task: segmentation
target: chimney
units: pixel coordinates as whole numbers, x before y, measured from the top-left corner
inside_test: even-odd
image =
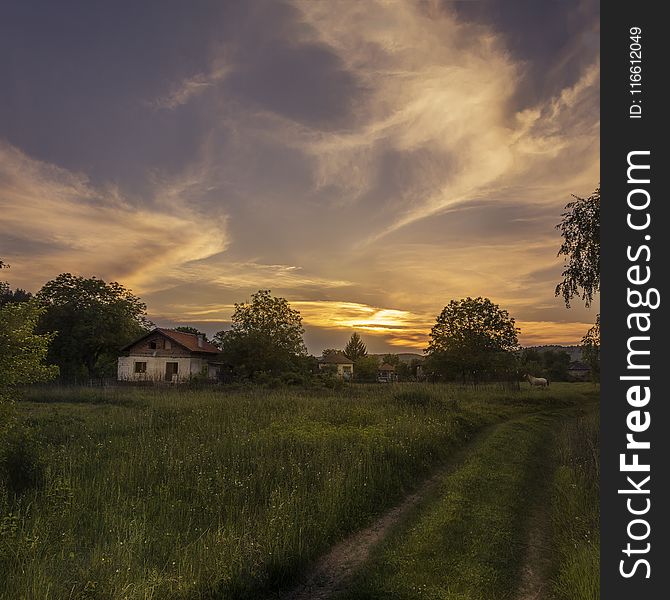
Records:
[[[197,343],[199,348],[203,348],[204,342],[204,335],[202,334],[197,334]]]

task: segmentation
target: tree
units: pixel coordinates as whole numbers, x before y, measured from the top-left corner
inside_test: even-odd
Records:
[[[522,375],[529,374],[538,377],[540,377],[544,375],[543,359],[539,351],[533,348],[526,348],[521,352],[520,359],[520,369]]]
[[[563,219],[557,227],[561,232],[564,240],[557,256],[565,255],[567,259],[563,274],[563,281],[558,284],[555,291],[556,296],[562,295],[567,308],[570,308],[570,302],[573,297],[580,294],[588,308],[592,302],[593,297],[600,289],[600,187],[598,186],[592,195],[585,199],[574,196],[575,201],[566,205],[567,212],[562,215]],[[582,350],[585,358],[590,365],[594,379],[599,381],[600,317],[598,313],[594,325],[582,339]]]
[[[600,381],[600,315],[597,315],[595,324],[589,330],[583,338],[581,343],[582,349],[582,356],[589,365],[591,369],[591,376],[594,381]]]
[[[334,356],[335,355],[344,355],[344,353],[342,350],[329,348],[328,349],[324,349],[322,353],[322,357]]]
[[[570,356],[567,352],[563,351],[545,350],[542,355],[542,359],[545,376],[551,381],[567,381],[570,362]]]
[[[17,386],[49,380],[58,375],[58,368],[45,363],[47,355],[49,344],[53,338],[53,334],[36,334],[35,330],[43,309],[38,306],[37,301],[33,300],[28,302],[16,303],[10,303],[0,307],[0,404],[10,399],[13,391]],[[4,416],[0,415],[0,420],[4,420]]]
[[[364,356],[360,356],[354,363],[354,378],[358,381],[376,381],[378,372],[379,364],[376,357],[366,355]]]
[[[275,375],[293,370],[297,370],[306,363],[304,359],[307,354],[303,339],[302,319],[299,312],[291,307],[286,299],[272,296],[270,290],[260,290],[252,295],[250,303],[236,303],[230,330],[218,332],[214,338],[222,350],[223,359],[233,366],[239,376],[252,378],[260,372],[267,372]]]
[[[26,302],[32,298],[32,294],[20,288],[17,288],[12,291],[7,281],[0,281],[0,306],[3,306],[8,303],[15,302]],[[0,259],[0,269],[8,269],[9,265]]]
[[[500,376],[503,368],[510,368],[514,358],[513,354],[518,348],[517,329],[513,318],[504,310],[487,298],[478,297],[474,298],[469,297],[459,300],[453,300],[443,309],[431,331],[428,349],[428,368],[448,379],[457,372],[464,382],[469,378],[476,382],[486,376]]]
[[[598,186],[590,197],[585,199],[573,195],[575,201],[568,203],[562,216],[562,221],[555,227],[561,231],[563,241],[557,256],[566,256],[562,281],[556,286],[555,295],[563,297],[566,307],[570,308],[570,302],[574,296],[580,295],[588,308],[591,304],[594,296],[600,289],[600,187]]]
[[[367,355],[367,349],[361,338],[357,332],[354,332],[351,337],[344,350],[344,354],[347,358],[355,363],[359,359]]]
[[[45,361],[49,344],[53,336],[36,334],[35,329],[42,310],[35,300],[23,302],[13,302],[0,305],[0,429],[4,424],[8,413],[1,408],[7,401],[12,399],[12,394],[17,386],[49,380],[56,376],[58,372],[57,367],[45,365]],[[7,268],[7,264],[0,260],[0,268]]]
[[[204,336],[204,339],[207,340],[207,336],[196,328],[191,326],[179,326],[174,328],[175,331],[192,334],[196,335],[200,335]]]
[[[117,356],[121,347],[143,334],[152,325],[146,316],[146,305],[128,289],[116,282],[107,283],[95,277],[87,278],[65,273],[46,283],[38,293],[37,298],[45,308],[39,324],[39,331],[56,333],[49,351],[49,360],[60,367],[61,377],[66,380],[73,380],[79,377],[96,377],[109,376],[115,373]]]
[[[0,282],[0,307],[10,303],[27,302],[32,298],[32,294],[24,289],[18,288],[12,290],[7,282]]]
[[[396,354],[387,354],[382,357],[382,362],[395,367],[397,368],[400,364],[401,362],[400,357]]]

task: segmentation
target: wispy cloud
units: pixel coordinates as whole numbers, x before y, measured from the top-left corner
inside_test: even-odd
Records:
[[[158,97],[148,102],[149,106],[159,109],[173,110],[187,103],[196,98],[211,88],[222,82],[231,71],[231,66],[225,61],[222,55],[215,63],[209,71],[205,72],[199,72],[176,83],[172,84],[171,89],[164,95]]]
[[[9,144],[0,143],[0,210],[3,216],[0,222],[0,237],[14,242],[19,248],[3,244],[2,253],[15,267],[12,274],[18,284],[34,289],[35,282],[65,271],[96,275],[106,278],[118,278],[140,290],[146,280],[177,265],[204,258],[223,251],[226,247],[225,219],[202,214],[188,206],[185,198],[179,206],[174,197],[161,201],[159,208],[132,205],[116,188],[96,188],[85,176],[33,159]],[[35,242],[40,243],[37,249],[25,251]]]
[[[580,340],[594,314],[576,306],[568,312],[553,294],[562,266],[556,255],[560,242],[555,226],[571,193],[589,194],[599,179],[599,63],[593,50],[593,25],[575,33],[550,60],[519,51],[503,28],[513,27],[512,38],[535,23],[498,23],[495,19],[467,20],[455,4],[433,1],[293,2],[231,7],[222,31],[195,44],[200,50],[178,67],[171,61],[145,86],[153,64],[144,64],[127,95],[136,111],[119,111],[125,134],[108,127],[99,141],[104,157],[129,156],[106,175],[103,160],[92,173],[84,146],[77,158],[41,160],[31,143],[0,143],[0,255],[13,263],[12,283],[33,289],[63,270],[119,279],[143,295],[154,318],[223,324],[229,320],[233,305],[260,288],[270,288],[300,309],[307,327],[337,340],[354,328],[387,347],[421,349],[437,314],[452,298],[486,295],[516,317],[526,342]],[[544,48],[540,33],[535,31],[530,49]],[[134,154],[128,144],[133,142],[153,141]],[[576,16],[569,22],[577,29],[582,21]],[[132,63],[118,66],[132,74]],[[137,97],[149,99],[137,108]]]

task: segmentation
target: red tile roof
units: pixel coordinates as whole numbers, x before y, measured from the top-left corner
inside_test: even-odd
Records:
[[[158,328],[153,331],[158,331],[167,337],[191,351],[195,352],[214,353],[218,354],[221,351],[215,345],[203,339],[202,343],[202,347],[198,345],[198,336],[195,334],[177,331],[170,329]]]
[[[198,337],[196,334],[181,332],[165,328],[156,328],[120,349],[123,351],[127,350],[140,342],[147,337],[157,332],[192,352],[198,353],[215,354],[219,354],[220,350],[213,344],[204,340],[202,342],[202,347],[198,345]]]

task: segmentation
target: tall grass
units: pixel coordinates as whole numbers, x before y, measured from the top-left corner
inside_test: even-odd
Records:
[[[482,389],[474,391],[416,385],[348,386],[341,391],[261,388],[200,390],[136,388],[36,390],[17,405],[20,422],[35,456],[40,458],[43,475],[40,485],[18,491],[0,482],[0,598],[98,598],[158,599],[177,598],[255,598],[264,590],[284,588],[307,563],[346,534],[368,523],[488,423],[564,400],[535,390],[514,394]],[[573,399],[580,399],[580,391],[570,387]]]
[[[374,514],[394,500],[483,424],[520,408],[474,401],[455,412],[447,388],[430,388],[434,401],[425,407],[391,400],[389,391],[378,387],[348,388],[339,393],[252,389],[230,392],[139,389],[38,390],[17,406],[27,438],[44,462],[44,484],[27,490],[14,490],[5,480],[0,498],[0,595],[9,598],[253,598],[259,590],[285,585],[303,565],[344,534],[368,522]]]
[[[552,583],[552,591],[556,600],[596,600],[600,597],[599,576],[600,533],[599,526],[599,421],[597,413],[592,413],[578,419],[567,422],[560,432],[558,439],[558,449],[559,465],[554,476],[552,510],[552,530],[555,555],[555,571]]]

